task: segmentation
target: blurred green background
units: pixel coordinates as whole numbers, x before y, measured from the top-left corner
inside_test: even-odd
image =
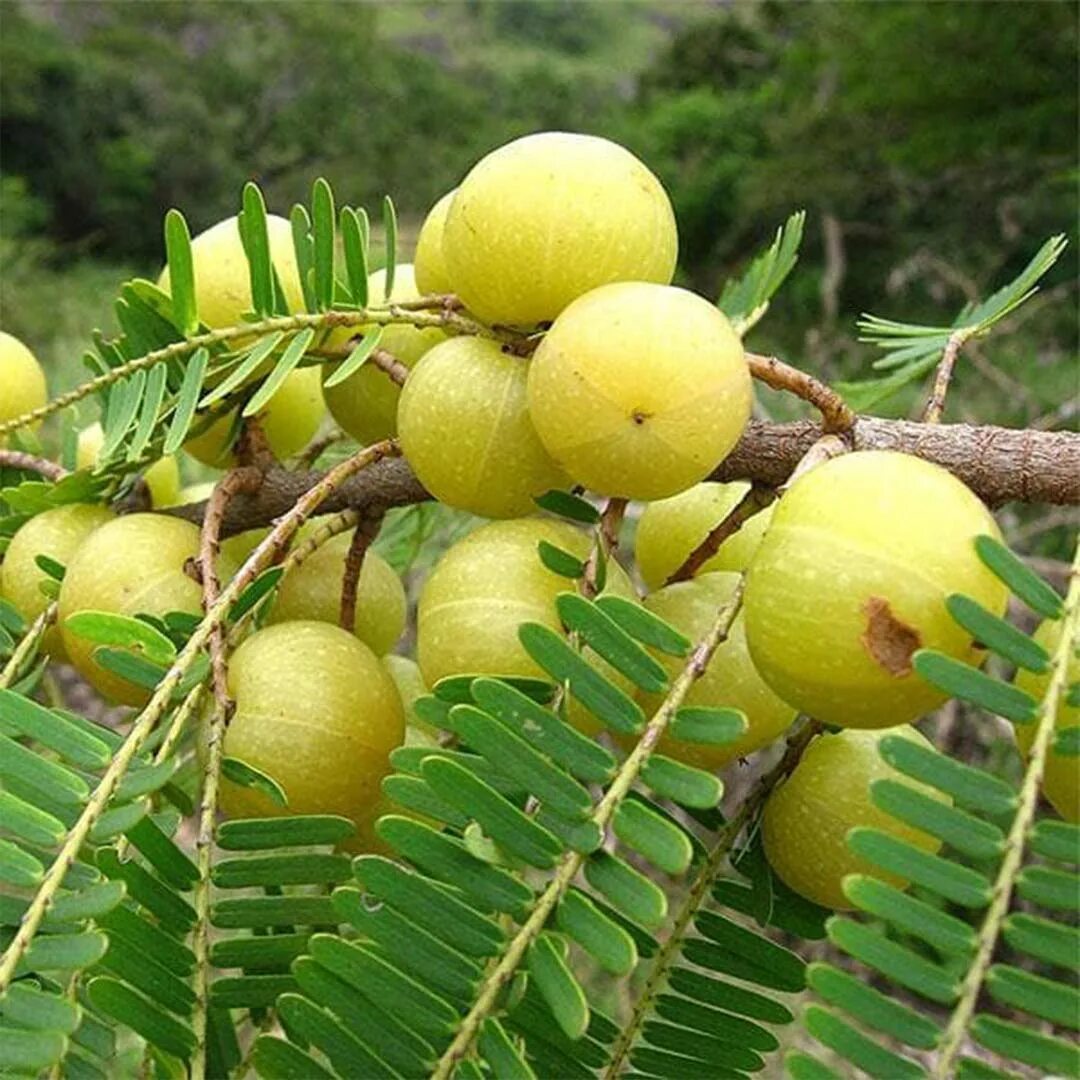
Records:
[[[279,213],[307,194],[316,175],[329,177],[340,200],[372,207],[388,191],[400,209],[407,246],[430,204],[492,147],[529,131],[558,127],[608,135],[628,145],[659,174],[673,197],[682,236],[680,279],[710,297],[794,208],[810,212],[802,262],[751,342],[831,379],[867,376],[875,352],[858,342],[853,321],[863,310],[905,319],[949,321],[965,301],[1009,280],[1050,233],[1065,231],[1075,240],[1077,221],[1077,6],[1069,2],[816,3],[533,0],[357,3],[1,0],[0,13],[0,325],[27,341],[47,365],[55,391],[79,379],[79,358],[94,326],[111,329],[110,306],[117,284],[128,275],[155,275],[162,257],[161,216],[178,205],[198,230],[234,212],[243,181],[255,178]],[[948,418],[1060,427],[1076,421],[1077,280],[1074,242],[1036,300],[964,356]],[[915,407],[923,391],[913,387],[878,409],[900,415]],[[766,394],[764,408],[783,409]]]

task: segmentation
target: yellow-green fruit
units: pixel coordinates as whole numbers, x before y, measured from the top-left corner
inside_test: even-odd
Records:
[[[245,255],[236,217],[230,217],[202,232],[191,241],[198,320],[212,329],[241,325],[243,313],[253,310],[249,266]],[[290,311],[303,311],[304,300],[289,220],[275,215],[267,215],[266,223],[270,253]],[[164,292],[170,292],[170,277],[167,265],[159,276],[158,285]]]
[[[715,769],[767,745],[786,730],[795,719],[796,711],[774,694],[754,667],[747,648],[742,614],[731,625],[727,639],[719,646],[704,673],[692,686],[685,700],[685,705],[703,707],[731,707],[743,711],[747,719],[747,730],[736,742],[723,746],[710,746],[664,737],[658,748],[663,753],[703,769]],[[740,576],[734,573],[714,572],[666,587],[645,597],[645,607],[672,625],[695,643],[703,638],[715,620],[718,609],[729,601]],[[684,660],[657,654],[658,658],[673,679],[683,668]],[[660,706],[664,695],[641,695],[642,705],[650,715]]]
[[[616,281],[671,282],[679,244],[673,212],[665,189],[647,167],[622,146],[598,137],[549,131],[520,138],[488,154],[467,175],[452,200],[444,229],[443,252],[454,290],[474,315],[488,323],[528,325],[553,319],[572,301],[595,287]]]
[[[414,260],[416,286],[422,294],[450,294],[453,289],[443,249],[444,230],[450,207],[457,188],[438,199],[428,214],[421,228],[417,242]]]
[[[268,621],[274,623],[301,620],[315,620],[338,625],[345,564],[352,537],[352,532],[339,534],[317,548],[297,566],[288,571],[279,584]],[[358,584],[354,633],[379,656],[388,653],[403,632],[406,616],[406,596],[401,580],[387,562],[373,550],[365,552]],[[305,537],[302,532],[297,539],[301,543]]]
[[[142,476],[150,492],[152,507],[176,506],[181,500],[180,476],[178,464],[174,456],[170,455],[158,460],[144,470]],[[93,469],[97,465],[100,451],[104,443],[104,432],[100,422],[96,422],[79,432],[76,449],[76,467],[80,469]]]
[[[517,639],[521,622],[534,621],[559,630],[555,601],[560,592],[573,590],[573,583],[547,569],[538,558],[538,542],[543,539],[583,559],[589,554],[590,537],[564,523],[536,518],[497,522],[482,527],[453,545],[437,564],[422,591],[418,606],[417,657],[425,681],[430,687],[446,676],[470,673],[546,678]],[[608,588],[619,595],[633,595],[625,575],[615,563],[610,563]]]
[[[765,854],[772,868],[791,889],[821,906],[837,909],[853,908],[842,888],[846,875],[868,874],[902,889],[908,883],[856,856],[847,846],[848,831],[856,827],[876,828],[927,852],[937,853],[941,841],[894,818],[871,803],[871,783],[881,779],[901,781],[932,798],[949,801],[941,792],[903,777],[879,756],[878,745],[883,736],[902,736],[925,747],[932,745],[914,728],[904,725],[884,731],[849,730],[820,736],[813,741],[790,776],[767,800],[762,821]]]
[[[400,397],[398,427],[402,450],[422,484],[442,503],[486,517],[503,518],[519,517],[536,509],[533,497],[554,488],[569,486],[567,478],[546,452],[534,429],[526,404],[527,362],[503,352],[497,342],[464,335],[444,342],[426,354],[411,374]]]
[[[185,562],[198,556],[199,528],[178,518],[142,512],[117,518],[95,529],[76,550],[68,565],[60,591],[58,618],[64,647],[71,662],[85,679],[105,697],[122,704],[137,705],[146,702],[149,692],[97,665],[91,657],[97,646],[70,631],[65,624],[69,616],[81,611],[101,611],[133,617],[141,613],[162,616],[171,611],[201,613],[201,588],[185,571]],[[232,569],[223,558],[218,570],[222,577],[229,577]]]
[[[639,519],[635,539],[635,556],[642,578],[650,590],[659,589],[709,534],[714,527],[720,524],[751,488],[746,482],[722,483],[705,481],[673,497],[648,503]],[[736,533],[723,542],[717,552],[703,564],[698,573],[717,571],[742,571],[748,566],[772,517],[773,508],[770,504],[747,520]]]
[[[12,603],[28,622],[38,617],[50,602],[39,586],[52,579],[36,565],[36,556],[44,555],[66,566],[84,541],[93,531],[113,518],[113,513],[105,506],[79,503],[64,505],[41,512],[21,526],[11,540],[0,565],[0,595]],[[54,625],[47,630],[43,640],[43,650],[59,660],[66,658],[58,628]]]
[[[945,696],[913,672],[911,660],[916,649],[933,648],[962,661],[978,663],[981,658],[970,637],[950,616],[944,603],[950,594],[962,592],[995,613],[1003,613],[1008,592],[976,555],[973,542],[979,534],[1001,535],[989,511],[970,490],[940,466],[889,450],[845,454],[814,469],[795,482],[778,503],[771,523],[750,566],[744,607],[748,642],[755,665],[773,689],[793,706],[825,722],[846,727],[879,728],[912,721],[945,701]]]
[[[0,424],[45,405],[47,398],[47,390],[45,376],[40,364],[28,347],[11,334],[0,331]],[[4,439],[0,439],[0,446],[4,445]]]
[[[226,782],[222,790],[222,810],[231,817],[261,817],[300,814],[339,814],[363,826],[380,794],[379,783],[389,769],[388,754],[403,742],[404,724],[402,705],[395,685],[374,653],[354,636],[325,622],[295,621],[262,628],[243,642],[230,659],[228,683],[237,706],[225,736],[224,751],[272,776],[285,791],[289,806],[280,808],[262,793]]]
[[[269,527],[264,527],[245,531],[222,540],[220,544],[220,550],[222,558],[238,568],[271,531]]]
[[[741,342],[722,313],[705,299],[677,287],[632,282],[603,286],[576,300],[560,315],[539,346],[529,370],[528,403],[534,426],[545,448],[576,482],[606,495],[649,500],[673,496],[705,478],[736,444],[749,418],[752,401],[751,379]]]
[[[318,367],[306,367],[291,372],[258,415],[262,430],[274,455],[282,461],[303,449],[317,432],[326,410],[320,383],[320,373]],[[236,464],[232,446],[237,430],[235,411],[215,420],[206,430],[186,440],[183,447],[197,460],[212,467],[227,468]]]
[[[1063,818],[1072,823],[1080,823],[1080,758],[1056,753],[1051,742],[1046,762],[1042,790],[1048,800]],[[1014,681],[1018,687],[1041,701],[1049,682],[1049,672],[1037,674],[1021,668]],[[1035,634],[1035,640],[1052,655],[1060,643],[1062,624],[1058,621],[1046,621]],[[1064,691],[1054,721],[1056,731],[1080,724],[1080,706],[1067,704]],[[1017,741],[1026,759],[1030,752],[1035,736],[1036,723],[1015,726]],[[1080,680],[1080,655],[1075,652],[1068,657],[1065,689]]]
[[[396,435],[398,405],[401,389],[386,373],[369,363],[339,384],[325,389],[326,404],[335,420],[348,435],[365,445]],[[404,323],[384,326],[379,345],[410,369],[433,346],[445,340],[445,334],[437,328],[420,329]],[[414,280],[412,264],[396,266],[391,300],[400,302],[417,298],[421,295]],[[385,270],[379,270],[369,277],[369,305],[385,304]],[[363,334],[370,326],[344,327],[334,332],[327,341],[330,346],[345,346],[351,338]],[[324,380],[337,369],[335,365],[324,368]]]

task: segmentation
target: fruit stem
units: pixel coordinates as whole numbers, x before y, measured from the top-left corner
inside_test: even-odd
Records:
[[[632,1017],[622,1029],[612,1051],[604,1080],[614,1080],[626,1059],[660,989],[665,983],[669,968],[681,951],[683,940],[690,922],[707,900],[708,892],[719,874],[729,853],[745,827],[755,820],[765,801],[779,782],[793,771],[810,742],[823,728],[819,722],[809,719],[788,736],[785,751],[778,762],[760,777],[735,814],[718,834],[716,843],[709,852],[696,880],[684,899],[668,936],[652,964],[648,977],[636,1001]]]
[[[17,450],[0,449],[0,468],[10,468],[34,472],[52,481],[57,481],[68,475],[68,471],[58,464],[50,460]]]
[[[548,919],[582,867],[587,856],[579,851],[567,851],[529,916],[485,978],[483,988],[431,1075],[430,1080],[449,1080],[457,1066],[470,1052],[485,1019],[493,1013],[504,987],[511,981],[531,946],[541,933]],[[685,666],[673,683],[664,701],[648,723],[636,746],[622,764],[612,783],[595,807],[591,819],[604,832],[616,810],[633,786],[650,755],[694,683],[704,672],[715,651],[726,638],[742,604],[743,584],[742,578],[725,606],[720,607],[709,631],[693,650]]]
[[[0,674],[0,688],[7,688],[16,680],[26,660],[34,654],[46,630],[56,619],[58,607],[54,600],[45,609],[32,623],[16,647]]]
[[[381,511],[369,511],[359,516],[346,556],[342,582],[339,616],[339,625],[349,633],[353,633],[355,625],[359,579],[367,550],[378,534],[384,516]]]
[[[1008,911],[1017,876],[1021,870],[1027,835],[1034,819],[1048,756],[1054,736],[1058,709],[1065,690],[1070,659],[1080,633],[1080,548],[1078,544],[1072,565],[1060,640],[1051,659],[1052,673],[1040,705],[1036,729],[1015,815],[1006,840],[1006,851],[993,886],[992,899],[979,932],[976,953],[964,977],[959,996],[942,1037],[933,1075],[938,1080],[945,1080],[954,1075],[954,1062],[967,1040],[969,1026]]]
[[[334,467],[283,516],[221,592],[157,686],[106,769],[41,882],[24,915],[16,933],[0,959],[0,994],[4,993],[15,976],[19,964],[29,948],[70,866],[74,863],[93,826],[106,809],[120,781],[170,705],[174,691],[209,640],[215,627],[226,619],[233,604],[264,568],[283,551],[297,530],[327,497],[352,475],[382,459],[400,453],[396,441],[388,440],[372,445]]]
[[[815,407],[821,413],[824,432],[846,434],[853,428],[857,415],[837,392],[811,375],[772,356],[764,356],[747,352],[746,357],[752,376],[774,389],[789,391]]]

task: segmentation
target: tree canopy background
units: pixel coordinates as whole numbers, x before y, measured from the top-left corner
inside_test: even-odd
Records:
[[[564,128],[608,135],[628,145],[658,173],[672,194],[682,237],[680,280],[709,296],[798,207],[810,212],[801,273],[752,340],[832,379],[866,370],[876,353],[858,342],[854,321],[863,310],[913,320],[950,320],[965,302],[1013,276],[1048,234],[1065,230],[1075,242],[1078,213],[1077,9],[1072,3],[699,3],[553,0],[448,0],[442,3],[78,3],[2,0],[0,15],[0,325],[28,341],[50,369],[54,392],[74,382],[89,326],[109,327],[113,289],[131,273],[155,275],[162,258],[161,219],[168,206],[180,206],[196,230],[235,212],[243,181],[257,179],[281,213],[324,174],[347,201],[374,206],[385,192],[394,196],[410,240],[427,208],[487,150],[529,130]],[[950,417],[1057,426],[1075,419],[1077,382],[1076,243],[1037,299],[1004,332],[962,365]],[[909,411],[921,392],[913,387],[876,407],[895,414]]]

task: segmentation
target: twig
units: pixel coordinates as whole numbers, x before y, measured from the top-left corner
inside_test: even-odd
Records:
[[[370,354],[366,362],[384,372],[397,386],[403,386],[409,374],[409,368],[392,353],[385,349],[375,348]],[[354,338],[348,343],[341,346],[325,346],[310,350],[311,355],[328,360],[346,360],[352,351]]]
[[[303,469],[310,468],[318,459],[326,449],[338,442],[345,440],[348,436],[339,428],[336,427],[323,435],[316,438],[302,451],[293,459],[292,464],[295,468]]]
[[[827,432],[848,433],[854,425],[857,416],[837,392],[811,375],[776,358],[747,353],[746,357],[752,376],[774,389],[789,391],[815,407],[822,415],[823,428]]]
[[[935,425],[940,422],[957,358],[962,347],[971,335],[970,328],[963,328],[955,331],[950,335],[936,370],[932,391],[922,414],[922,422]]]
[[[501,993],[516,973],[528,950],[542,931],[548,919],[585,862],[586,855],[572,850],[565,855],[525,923],[521,926],[501,956],[484,978],[484,988],[463,1020],[454,1038],[435,1067],[429,1080],[448,1080],[461,1060],[469,1053],[484,1021],[496,1007]],[[704,672],[715,651],[726,638],[741,605],[742,581],[729,600],[719,611],[709,631],[694,649],[686,665],[671,687],[663,703],[649,722],[634,749],[622,764],[617,775],[595,808],[591,820],[602,830],[606,829],[616,809],[632,788],[651,753],[693,684]]]
[[[581,587],[582,594],[589,598],[596,596],[600,590],[597,586],[601,562],[613,557],[618,547],[619,532],[628,504],[628,499],[613,497],[608,500],[603,510],[595,532],[593,543],[586,564]]]
[[[68,475],[68,471],[53,461],[24,452],[0,448],[0,468],[11,468],[34,472],[50,480],[57,481]]]
[[[354,631],[356,616],[357,598],[359,581],[366,552],[378,533],[383,517],[381,511],[360,516],[352,537],[346,556],[342,584],[339,618],[339,625],[350,633]]]
[[[0,674],[0,688],[9,687],[17,678],[26,660],[33,655],[47,629],[56,620],[58,605],[54,600],[45,609],[32,623],[15,648]]]
[[[793,771],[809,743],[823,728],[817,721],[808,720],[788,737],[786,749],[782,757],[768,772],[761,776],[736,813],[719,833],[691,889],[685,897],[668,936],[651,965],[648,977],[637,998],[632,1017],[622,1028],[611,1052],[604,1080],[614,1080],[618,1075],[651,1008],[656,995],[666,982],[671,962],[681,950],[687,927],[702,906],[706,895],[713,884],[736,841],[746,826],[754,821],[765,801],[779,782]]]
[[[1080,626],[1080,551],[1078,547],[1073,562],[1060,639],[1052,658],[1052,673],[1042,702],[1017,809],[1007,836],[1005,853],[992,889],[992,898],[979,931],[976,953],[964,977],[959,997],[942,1036],[932,1076],[943,1080],[954,1075],[954,1062],[966,1040],[970,1023],[997,944],[1023,858],[1028,830],[1033,823],[1047,760],[1053,740],[1058,709],[1067,685],[1070,662]]]
[[[723,543],[736,533],[751,517],[771,504],[776,498],[776,489],[754,484],[727,514],[707,535],[668,578],[665,585],[693,578],[704,564],[716,554]]]

